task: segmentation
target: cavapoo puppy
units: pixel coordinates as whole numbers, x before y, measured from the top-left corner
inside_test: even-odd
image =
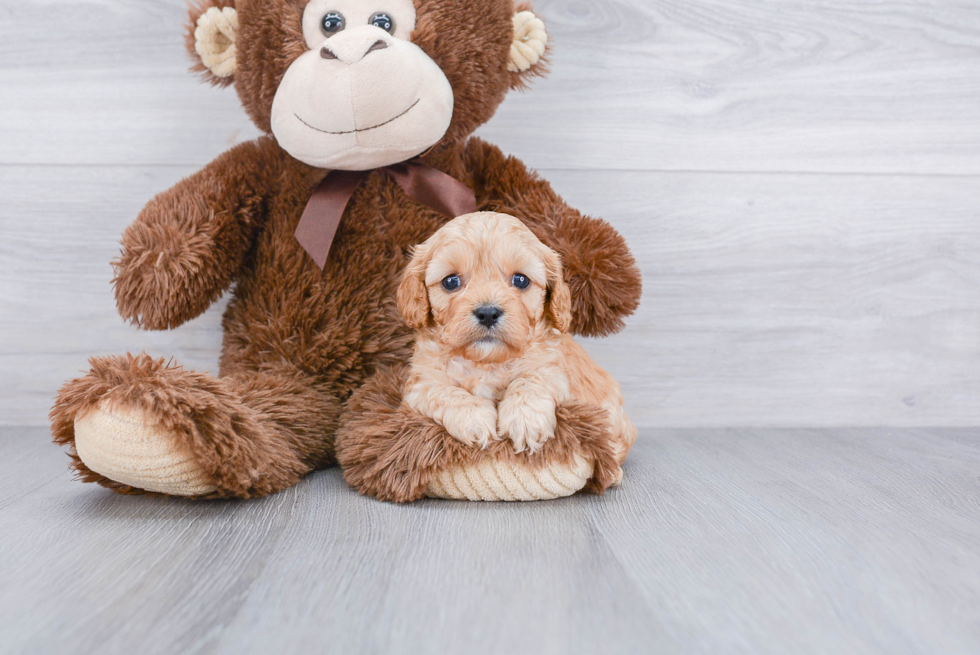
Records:
[[[595,364],[582,347],[566,334],[571,320],[571,301],[557,254],[548,248],[517,218],[497,213],[481,212],[455,218],[416,248],[397,292],[398,305],[407,323],[419,332],[404,399],[408,406],[436,421],[461,442],[486,447],[492,439],[510,439],[517,453],[527,449],[534,453],[555,433],[557,404],[572,400],[589,403],[607,409],[612,438],[621,445],[620,464],[635,439],[635,429],[625,415],[620,387],[614,378]]]

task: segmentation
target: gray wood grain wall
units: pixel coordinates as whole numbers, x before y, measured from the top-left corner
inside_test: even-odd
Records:
[[[480,134],[539,169],[573,205],[608,219],[627,236],[644,270],[644,304],[623,334],[587,346],[622,381],[633,418],[641,425],[975,425],[980,419],[980,1],[627,0],[537,1],[554,41],[553,74],[525,94],[513,94]],[[0,424],[41,424],[60,382],[84,369],[89,355],[145,350],[198,369],[216,369],[221,305],[173,333],[140,333],[115,314],[109,282],[119,234],[146,201],[233,144],[256,136],[232,91],[207,88],[185,71],[183,0],[0,0]]]

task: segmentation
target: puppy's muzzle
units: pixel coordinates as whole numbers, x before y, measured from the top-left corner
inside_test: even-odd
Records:
[[[473,314],[481,325],[488,329],[494,327],[502,316],[504,312],[500,307],[493,305],[481,305],[473,310]]]

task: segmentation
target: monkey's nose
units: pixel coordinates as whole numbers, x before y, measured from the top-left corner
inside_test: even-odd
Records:
[[[499,320],[503,313],[502,309],[493,305],[482,305],[474,309],[473,313],[480,324],[487,328],[492,328]]]
[[[366,55],[377,50],[380,50],[388,48],[388,44],[386,42],[379,39],[372,44],[365,54]]]
[[[321,58],[329,60],[341,59],[344,63],[353,64],[362,59],[372,52],[385,49],[389,47],[388,43],[381,39],[377,39],[365,50],[361,50],[356,42],[352,38],[348,43],[337,37],[331,39],[336,41],[333,48],[328,45],[324,45],[320,50],[320,54]]]

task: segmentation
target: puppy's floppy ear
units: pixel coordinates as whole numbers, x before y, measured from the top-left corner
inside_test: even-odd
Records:
[[[508,70],[511,74],[511,88],[518,89],[526,88],[530,79],[536,76],[542,76],[548,73],[547,58],[548,35],[544,22],[531,11],[530,2],[519,2],[515,7],[512,20],[514,31],[508,62]]]
[[[425,284],[425,274],[430,258],[431,247],[427,242],[415,248],[413,256],[405,270],[397,292],[397,303],[400,311],[406,323],[413,329],[421,329],[429,323],[430,307],[427,288]]]
[[[238,16],[234,0],[200,0],[189,5],[189,19],[185,44],[189,53],[194,61],[193,71],[202,73],[206,80],[215,86],[227,86],[233,81],[237,60],[236,42],[238,31]]]
[[[547,283],[546,312],[550,317],[555,328],[564,333],[570,329],[572,317],[570,291],[563,277],[563,271],[559,255],[554,251],[542,244],[541,248],[546,269]]]

